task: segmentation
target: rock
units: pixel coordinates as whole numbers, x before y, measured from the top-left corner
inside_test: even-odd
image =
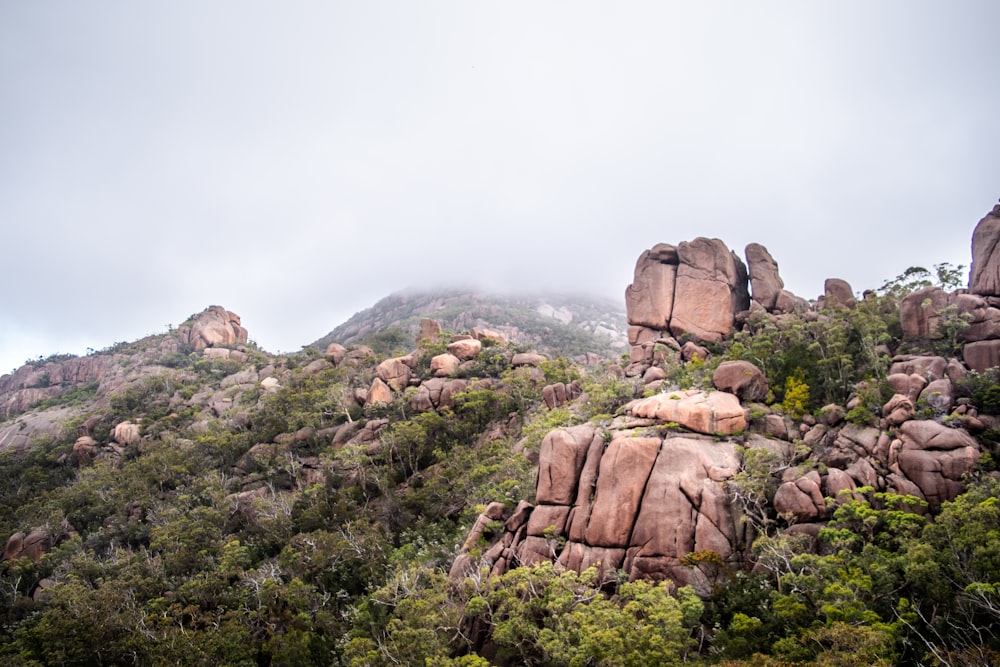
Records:
[[[82,466],[90,463],[96,455],[98,451],[98,444],[91,436],[80,436],[74,443],[72,450],[72,454],[78,465]]]
[[[466,390],[467,382],[461,379],[448,380],[443,378],[433,378],[422,383],[411,402],[411,408],[419,412],[454,407],[453,395]]]
[[[617,435],[613,438],[601,460],[594,500],[584,538],[587,545],[602,547],[618,547],[629,544],[633,525],[646,484],[660,448],[661,442],[660,438],[642,438]]]
[[[973,469],[979,458],[979,449],[975,440],[963,430],[950,428],[929,420],[905,422],[901,428],[901,447],[898,451],[896,462],[901,473],[920,489],[922,497],[926,499],[933,511],[942,503],[955,499],[964,489],[963,477]]]
[[[597,435],[593,426],[590,423],[549,432],[542,441],[539,458],[538,477],[536,487],[536,502],[540,504],[559,505],[570,505],[576,498],[577,485],[587,454],[592,442]]]
[[[500,344],[505,344],[509,342],[506,335],[498,331],[480,327],[473,327],[470,332],[473,338],[482,341],[489,341]]]
[[[966,344],[963,349],[963,358],[970,369],[979,372],[983,372],[991,368],[995,368],[1000,366],[1000,340],[985,340]]]
[[[764,246],[756,243],[751,243],[744,248],[753,300],[769,311],[773,311],[784,287],[784,283],[780,277],[777,263]]]
[[[807,477],[802,477],[795,481],[791,481],[781,484],[775,493],[773,504],[774,508],[778,515],[786,518],[793,522],[810,522],[825,517],[825,504],[819,484],[814,480]]]
[[[207,347],[220,346],[231,346],[248,342],[248,331],[242,327],[240,317],[220,306],[212,306],[195,316],[190,326],[179,327],[178,334],[184,342],[193,346],[197,352]]]
[[[700,433],[709,434],[729,434],[745,430],[747,425],[744,411],[737,397],[730,393],[713,391],[708,393],[698,390],[689,390],[661,394],[634,401],[625,406],[625,411],[635,416],[657,420],[661,422],[676,422],[684,427]]]
[[[709,353],[708,349],[691,341],[688,341],[682,346],[680,351],[682,359],[686,362],[689,362],[699,357],[703,361],[707,359],[710,353]]]
[[[678,259],[676,249],[665,244],[660,244],[642,253],[636,263],[633,282],[627,287],[625,295],[627,319],[629,324],[657,330],[667,330],[673,308]]]
[[[2,561],[10,561],[22,558],[28,558],[38,563],[45,554],[49,552],[53,545],[53,534],[46,528],[36,528],[26,535],[21,532],[17,532],[10,536],[3,551]]]
[[[949,414],[954,404],[952,382],[947,378],[942,378],[929,383],[921,393],[919,399],[925,402],[939,415]]]
[[[856,304],[856,299],[849,283],[841,279],[833,278],[828,278],[824,284],[824,298],[827,305],[837,304],[849,308],[853,308]]]
[[[747,288],[747,272],[744,263],[718,239],[708,239],[700,237],[690,242],[682,242],[677,248],[679,261],[669,328],[674,336],[678,337],[686,334],[700,341],[715,342],[732,331],[735,314],[749,308],[750,301]]]
[[[843,407],[830,403],[820,409],[818,417],[819,422],[829,427],[835,426],[844,420],[845,416],[845,411]]]
[[[915,411],[913,402],[906,396],[900,394],[896,394],[882,407],[882,413],[885,420],[888,425],[893,426],[899,425],[913,417]]]
[[[916,374],[930,381],[942,378],[948,365],[946,360],[942,357],[936,356],[913,356],[907,355],[894,357],[889,370],[890,374],[903,373],[909,375]]]
[[[343,345],[336,343],[330,343],[327,347],[324,354],[327,360],[331,362],[334,365],[338,365],[343,362],[347,354],[347,350]]]
[[[387,405],[392,402],[393,396],[392,391],[388,385],[377,376],[372,382],[366,396],[366,404],[373,405]]]
[[[910,401],[915,403],[921,392],[927,384],[927,380],[923,376],[916,374],[894,373],[887,376],[887,382],[896,394],[905,395]]]
[[[140,440],[140,426],[129,421],[125,421],[115,426],[112,431],[111,436],[114,441],[120,444],[128,446],[137,444]]]
[[[280,388],[280,384],[276,377],[268,377],[261,380],[260,385],[261,389],[267,392],[274,391]]]
[[[900,322],[905,339],[929,339],[938,337],[938,330],[941,320],[941,313],[949,304],[949,294],[940,288],[927,287],[915,291],[904,297],[900,304]]]
[[[524,366],[528,366],[537,367],[543,362],[547,360],[547,357],[541,354],[533,352],[514,354],[511,360],[511,365],[515,367]]]
[[[991,304],[985,297],[964,293],[956,293],[950,297],[950,305],[953,305],[956,311],[953,316],[961,318],[967,322],[968,326],[955,332],[955,337],[958,342],[973,342],[1000,338],[1000,312],[995,303]],[[989,297],[993,302],[997,301],[996,297]]]
[[[970,270],[969,289],[970,293],[988,296],[1000,296],[1000,203],[977,224],[973,233],[972,242],[972,262]]]
[[[712,378],[713,385],[719,390],[734,394],[744,401],[762,401],[766,399],[769,392],[769,387],[766,378],[761,370],[750,362],[739,360],[722,362],[714,372]]]
[[[709,438],[694,437],[669,437],[664,440],[649,476],[628,545],[630,564],[640,570],[649,569],[649,564],[661,558],[667,559],[660,564],[679,564],[679,560],[692,551],[714,551],[727,561],[735,550],[739,532],[737,516],[730,502],[726,488],[720,482],[733,476],[740,468],[739,458],[730,442],[716,443]]]
[[[442,334],[442,326],[438,321],[428,318],[422,318],[420,321],[420,330],[418,336],[418,340],[428,339],[433,340]]]
[[[642,382],[647,385],[651,383],[661,381],[667,378],[666,372],[661,368],[657,366],[652,366],[643,373]]]
[[[394,391],[400,391],[408,385],[411,375],[411,368],[400,358],[391,358],[383,361],[377,366],[376,371],[378,377],[390,387]]]
[[[482,344],[480,341],[473,338],[458,340],[452,342],[447,345],[448,352],[461,360],[468,360],[477,356],[481,350]]]
[[[229,359],[230,357],[231,350],[227,348],[205,348],[202,352],[203,357],[207,359]]]
[[[430,364],[430,370],[433,375],[437,377],[444,377],[452,375],[458,370],[460,363],[459,358],[452,354],[448,353],[445,353],[432,357]]]

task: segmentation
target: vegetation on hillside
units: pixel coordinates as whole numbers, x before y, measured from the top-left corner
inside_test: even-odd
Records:
[[[590,372],[560,359],[535,369],[510,366],[511,347],[496,344],[455,375],[468,383],[449,407],[417,413],[412,406],[415,389],[404,389],[390,405],[361,407],[354,394],[371,383],[379,357],[326,365],[314,348],[284,358],[253,351],[245,361],[206,358],[184,351],[154,375],[135,380],[99,406],[76,394],[82,410],[59,436],[40,439],[22,453],[0,453],[0,536],[44,528],[53,545],[38,561],[25,557],[0,563],[0,663],[12,665],[648,665],[652,664],[789,665],[991,664],[1000,660],[1000,477],[994,469],[992,432],[982,435],[986,454],[963,494],[931,516],[919,499],[862,488],[832,511],[832,519],[816,539],[774,531],[780,520],[765,503],[776,477],[769,460],[749,460],[739,481],[761,533],[752,546],[756,568],[732,572],[706,554],[693,554],[690,566],[719,568],[722,583],[704,600],[688,588],[539,566],[453,580],[447,573],[474,521],[487,503],[498,501],[511,508],[534,493],[533,455],[547,430],[588,420],[606,420],[644,388],[611,363]],[[798,417],[858,399],[847,418],[869,424],[884,401],[889,360],[901,348],[897,293],[890,286],[851,309],[832,307],[817,315],[789,314],[775,322],[761,317],[712,349],[710,359],[667,364],[667,387],[706,386],[716,365],[731,358],[752,361],[764,371],[772,389],[769,408]],[[101,442],[120,421],[141,424],[143,438],[115,453],[80,462],[72,455],[79,429],[91,416],[90,432]],[[1000,386],[994,373],[970,374],[962,391],[984,413],[1000,413]],[[550,411],[540,401],[544,384],[576,380],[584,387],[580,400]],[[268,368],[281,383],[271,390],[232,379],[248,369]],[[428,358],[443,349],[443,341],[424,341],[416,366],[421,378],[429,378]],[[399,340],[381,348],[383,358],[409,341]],[[211,406],[224,398],[230,402],[220,417]]]

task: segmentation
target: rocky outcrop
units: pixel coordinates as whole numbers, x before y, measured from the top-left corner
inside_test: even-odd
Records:
[[[972,247],[972,262],[970,270],[969,291],[974,294],[985,296],[1000,296],[1000,204],[997,204],[977,225],[973,232]]]
[[[721,363],[716,369],[712,377],[712,383],[717,389],[734,394],[744,401],[752,402],[765,400],[769,392],[769,385],[763,372],[755,365],[746,361],[735,360]]]
[[[644,252],[637,261],[633,281],[626,290],[626,311],[629,324],[679,336],[686,335],[701,341],[717,341],[732,330],[735,314],[749,307],[746,266],[718,239],[697,238],[690,242],[683,242],[676,246],[660,244]]]
[[[777,263],[763,245],[756,243],[746,245],[745,252],[753,300],[769,311],[773,311],[784,288],[784,284],[779,274]]]
[[[705,392],[698,390],[687,390],[658,394],[654,396],[634,401],[624,406],[624,413],[665,423],[674,422],[685,428],[704,434],[730,434],[745,430],[747,426],[744,409],[735,395],[725,392]]]
[[[220,306],[211,306],[195,316],[190,323],[178,328],[177,334],[182,342],[191,345],[196,351],[215,346],[233,346],[248,342],[248,331],[242,327],[240,317],[234,313]]]

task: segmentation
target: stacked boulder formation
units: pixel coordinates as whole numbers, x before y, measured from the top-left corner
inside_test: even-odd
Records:
[[[625,294],[631,364],[628,375],[640,375],[654,362],[657,347],[681,351],[679,339],[694,343],[718,342],[731,333],[740,314],[757,308],[770,313],[785,313],[808,308],[808,303],[785,289],[776,262],[763,245],[752,243],[745,250],[746,264],[720,240],[700,237],[677,245],[658,244],[642,253],[636,264],[633,282],[627,288]],[[847,285],[842,281],[828,282],[828,291],[830,285]]]
[[[514,509],[495,502],[479,517],[452,568],[453,578],[486,570],[495,575],[516,567],[547,561],[578,572],[594,565],[608,577],[668,579],[707,595],[726,568],[753,568],[752,544],[761,524],[760,511],[777,518],[779,530],[815,539],[837,505],[875,490],[914,498],[912,511],[934,511],[963,492],[965,476],[974,470],[984,449],[972,434],[1000,424],[1000,415],[980,415],[968,400],[955,400],[955,387],[971,372],[1000,368],[1000,204],[975,227],[970,287],[949,293],[937,287],[917,290],[904,298],[899,309],[905,344],[916,349],[950,334],[955,355],[895,355],[885,380],[894,393],[869,426],[845,420],[845,414],[858,404],[857,391],[846,406],[828,405],[816,414],[795,419],[762,403],[770,391],[759,368],[743,360],[720,363],[712,376],[713,391],[669,389],[665,384],[664,361],[706,359],[706,344],[718,342],[755,314],[779,320],[792,311],[819,318],[822,306],[857,307],[857,300],[845,280],[828,279],[815,306],[785,290],[776,263],[763,245],[746,246],[746,265],[718,239],[698,239],[675,246],[662,243],[641,253],[626,298],[631,355],[627,376],[641,377],[647,396],[628,403],[611,423],[578,425],[548,433],[540,447],[534,503],[523,501]],[[755,449],[754,461],[769,461],[767,498],[754,498],[740,480]]]

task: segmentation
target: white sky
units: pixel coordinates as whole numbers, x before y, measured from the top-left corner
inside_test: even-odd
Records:
[[[388,293],[410,287],[471,284],[494,288],[588,292],[622,299],[638,254],[647,247],[705,236],[721,238],[740,254],[748,242],[764,243],[777,260],[787,287],[807,299],[820,294],[825,277],[843,277],[859,292],[918,264],[969,263],[972,228],[1000,197],[1000,58],[995,48],[1000,2],[936,2],[426,2],[96,1],[0,1],[0,237],[4,287],[0,301],[0,373],[38,356],[95,349],[163,330],[214,303],[239,313],[252,338],[269,351],[296,351]]]

